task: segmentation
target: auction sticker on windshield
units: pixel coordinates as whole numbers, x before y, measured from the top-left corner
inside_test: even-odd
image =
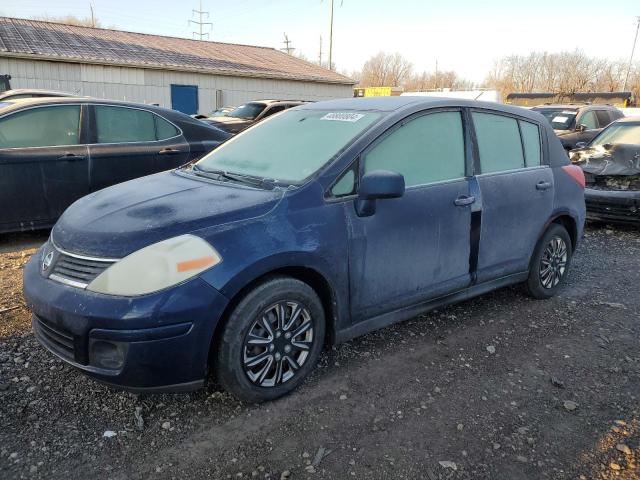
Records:
[[[364,114],[343,112],[331,112],[333,113],[328,113],[319,119],[321,120],[338,121],[349,122],[353,123],[364,117]]]
[[[553,118],[552,122],[557,123],[563,123],[567,121],[569,117],[557,116]]]

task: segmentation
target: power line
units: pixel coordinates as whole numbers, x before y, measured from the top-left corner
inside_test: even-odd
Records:
[[[194,23],[192,24],[198,25],[199,32],[192,32],[193,36],[198,36],[198,40],[202,40],[205,35],[209,39],[209,32],[203,32],[203,26],[208,25],[212,28],[213,24],[210,22],[204,22],[203,17],[209,20],[209,12],[203,11],[202,8],[202,1],[200,0],[200,5],[199,10],[192,10],[192,15],[198,15],[199,19],[198,21],[193,20],[189,19],[188,24]]]
[[[283,48],[279,49],[285,52],[289,55],[293,55],[292,54],[295,49],[296,48],[291,47],[291,43],[292,43],[289,39],[286,33],[284,33],[284,39],[283,43],[285,44],[285,48]]]
[[[638,32],[640,29],[640,16],[637,17],[637,22],[636,31],[633,44],[632,49],[626,74],[622,90],[625,91],[626,89],[629,76],[632,65],[633,58],[635,51],[636,44],[638,36]]]

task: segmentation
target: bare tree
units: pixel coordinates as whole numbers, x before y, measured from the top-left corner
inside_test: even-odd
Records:
[[[32,17],[35,21],[36,20],[73,25],[93,27],[101,27],[102,25],[100,21],[96,18],[88,17],[81,18],[74,15],[56,16],[50,16],[46,14]]]
[[[393,87],[402,86],[409,77],[412,70],[412,64],[399,53],[389,54],[380,52],[369,59],[364,65],[360,75],[360,85],[364,87],[375,86],[391,86]]]

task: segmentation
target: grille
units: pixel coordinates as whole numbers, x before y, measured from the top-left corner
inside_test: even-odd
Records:
[[[50,278],[57,281],[81,288],[85,288],[94,279],[107,268],[115,262],[114,260],[104,260],[77,256],[62,252],[60,252],[55,262]]]
[[[633,205],[628,205],[588,200],[586,204],[588,212],[602,216],[622,220],[636,221],[640,220],[640,207]]]
[[[39,332],[48,345],[58,353],[63,356],[73,360],[75,359],[75,347],[74,336],[66,330],[58,326],[52,324],[39,317],[36,317]]]

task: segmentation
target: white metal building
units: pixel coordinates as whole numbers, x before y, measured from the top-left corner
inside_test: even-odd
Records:
[[[153,103],[190,113],[204,113],[223,106],[240,104],[250,100],[263,99],[285,99],[318,100],[352,96],[353,80],[334,72],[271,48],[212,42],[61,24],[39,21],[0,17],[0,74],[10,74],[12,88],[39,88],[54,89],[83,95],[146,103]]]

